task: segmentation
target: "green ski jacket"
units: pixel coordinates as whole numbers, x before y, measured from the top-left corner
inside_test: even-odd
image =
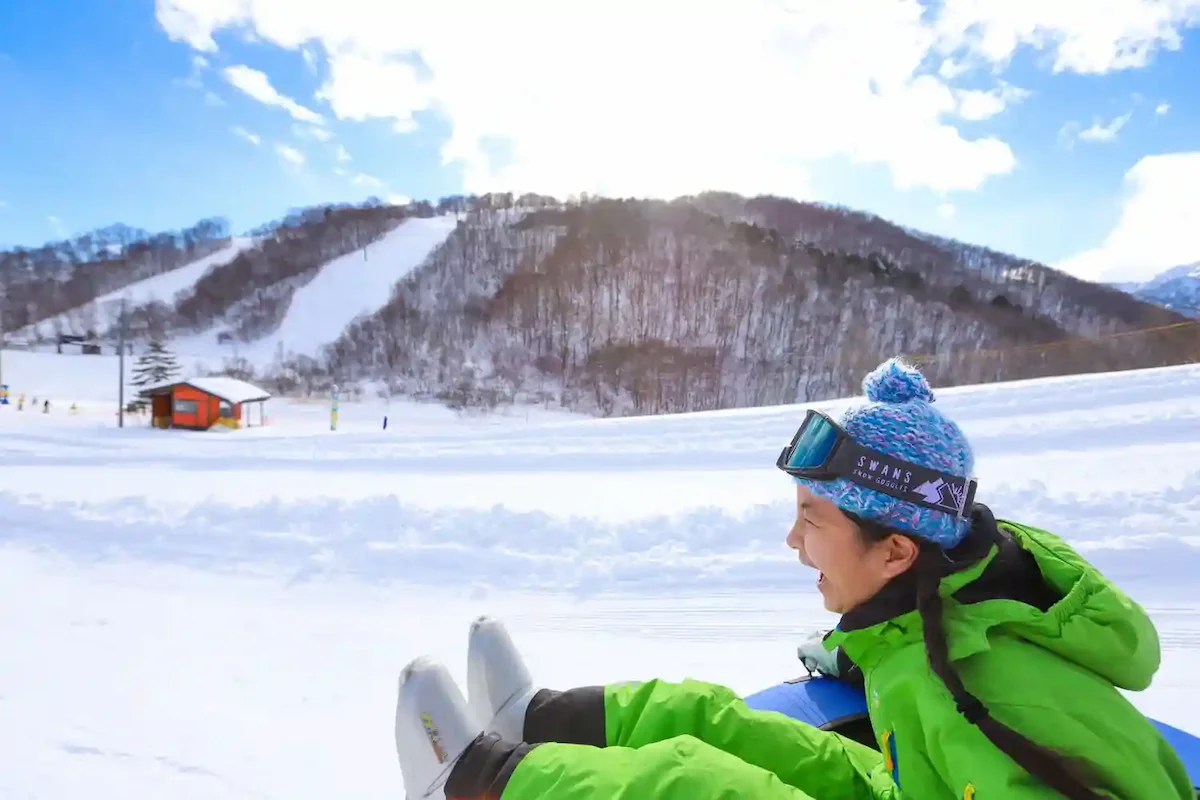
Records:
[[[722,800],[742,797],[769,800],[1052,800],[1060,795],[1031,778],[959,713],[947,690],[928,665],[912,588],[899,579],[869,602],[844,616],[826,646],[837,646],[861,669],[878,751],[778,713],[752,710],[728,688],[698,681],[629,683],[539,693],[525,715],[525,744],[492,743],[497,767],[486,794],[463,790],[454,797],[500,797],[504,800]],[[1036,742],[1076,761],[1097,792],[1122,800],[1196,800],[1184,765],[1152,724],[1117,689],[1144,690],[1160,664],[1156,629],[1142,609],[1054,534],[1012,522],[996,522],[985,507],[977,506],[970,544],[950,554],[963,567],[943,579],[944,619],[951,660],[969,691],[986,705],[992,716]],[[454,780],[470,786],[466,770]]]
[[[967,689],[984,703],[993,717],[1036,742],[1078,762],[1096,790],[1124,800],[1194,800],[1196,793],[1181,761],[1150,722],[1117,689],[1145,690],[1160,664],[1158,632],[1142,609],[1059,538],[1049,532],[1002,520],[986,556],[942,580],[945,625],[951,659]],[[846,617],[825,644],[839,647],[862,670],[871,720],[888,768],[906,798],[1049,799],[1060,795],[1038,784],[959,713],[941,681],[928,667],[920,617],[914,609],[875,622],[869,619],[870,609],[857,609]],[[1036,603],[1041,589],[1044,609],[1012,597],[1022,595]]]

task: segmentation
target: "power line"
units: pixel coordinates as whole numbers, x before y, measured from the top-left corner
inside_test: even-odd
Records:
[[[982,350],[969,351],[961,350],[947,353],[911,354],[907,356],[915,363],[922,363],[936,360],[947,355],[976,358],[987,357],[1012,353],[1038,351],[1062,347],[1101,344],[1111,340],[1162,332],[1167,330],[1200,329],[1200,319],[1102,334],[1094,337],[1084,337],[1061,339],[1048,342]]]

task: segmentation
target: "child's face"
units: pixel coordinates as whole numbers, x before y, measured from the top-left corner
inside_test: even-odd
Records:
[[[894,577],[908,569],[916,557],[919,548],[904,536],[892,535],[880,542],[868,542],[861,535],[856,524],[842,513],[831,501],[812,494],[806,487],[797,485],[797,518],[787,536],[787,545],[798,552],[800,562],[821,572],[817,586],[823,597],[825,609],[842,615],[874,596]]]

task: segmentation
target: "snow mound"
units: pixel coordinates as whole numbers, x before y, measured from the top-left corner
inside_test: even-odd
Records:
[[[419,654],[438,658],[462,681],[468,625],[481,612],[505,618],[539,685],[567,687],[649,677],[708,679],[745,694],[796,674],[795,643],[805,631],[837,624],[822,607],[814,575],[783,543],[796,512],[794,491],[773,461],[805,413],[801,405],[583,422],[548,412],[459,419],[445,408],[411,402],[342,404],[337,432],[329,431],[329,399],[309,403],[271,400],[267,426],[222,434],[154,429],[136,416],[117,430],[111,404],[67,412],[59,399],[47,414],[0,405],[0,607],[2,716],[0,798],[392,799],[403,793],[388,725],[399,668]],[[1157,626],[1163,662],[1151,688],[1128,696],[1143,712],[1195,731],[1200,698],[1200,535],[1200,365],[938,390],[938,404],[965,429],[976,449],[981,499],[1001,516],[1054,530],[1146,608]],[[83,391],[84,372],[108,363],[91,395],[115,392],[112,357],[16,353],[4,365],[21,384],[71,380]],[[831,412],[849,399],[819,404]]]

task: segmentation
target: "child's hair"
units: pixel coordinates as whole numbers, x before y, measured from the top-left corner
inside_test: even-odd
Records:
[[[948,690],[960,714],[980,729],[990,741],[1028,773],[1071,800],[1103,800],[1103,796],[1090,789],[1068,760],[1060,754],[1033,741],[992,717],[984,704],[967,690],[950,659],[943,617],[943,602],[939,590],[940,582],[949,572],[951,563],[942,549],[914,537],[910,537],[919,545],[920,551],[914,568],[916,580],[916,608],[921,617],[925,649],[929,665]],[[868,543],[882,541],[891,535],[908,535],[854,515],[849,515],[857,524],[862,538]]]

